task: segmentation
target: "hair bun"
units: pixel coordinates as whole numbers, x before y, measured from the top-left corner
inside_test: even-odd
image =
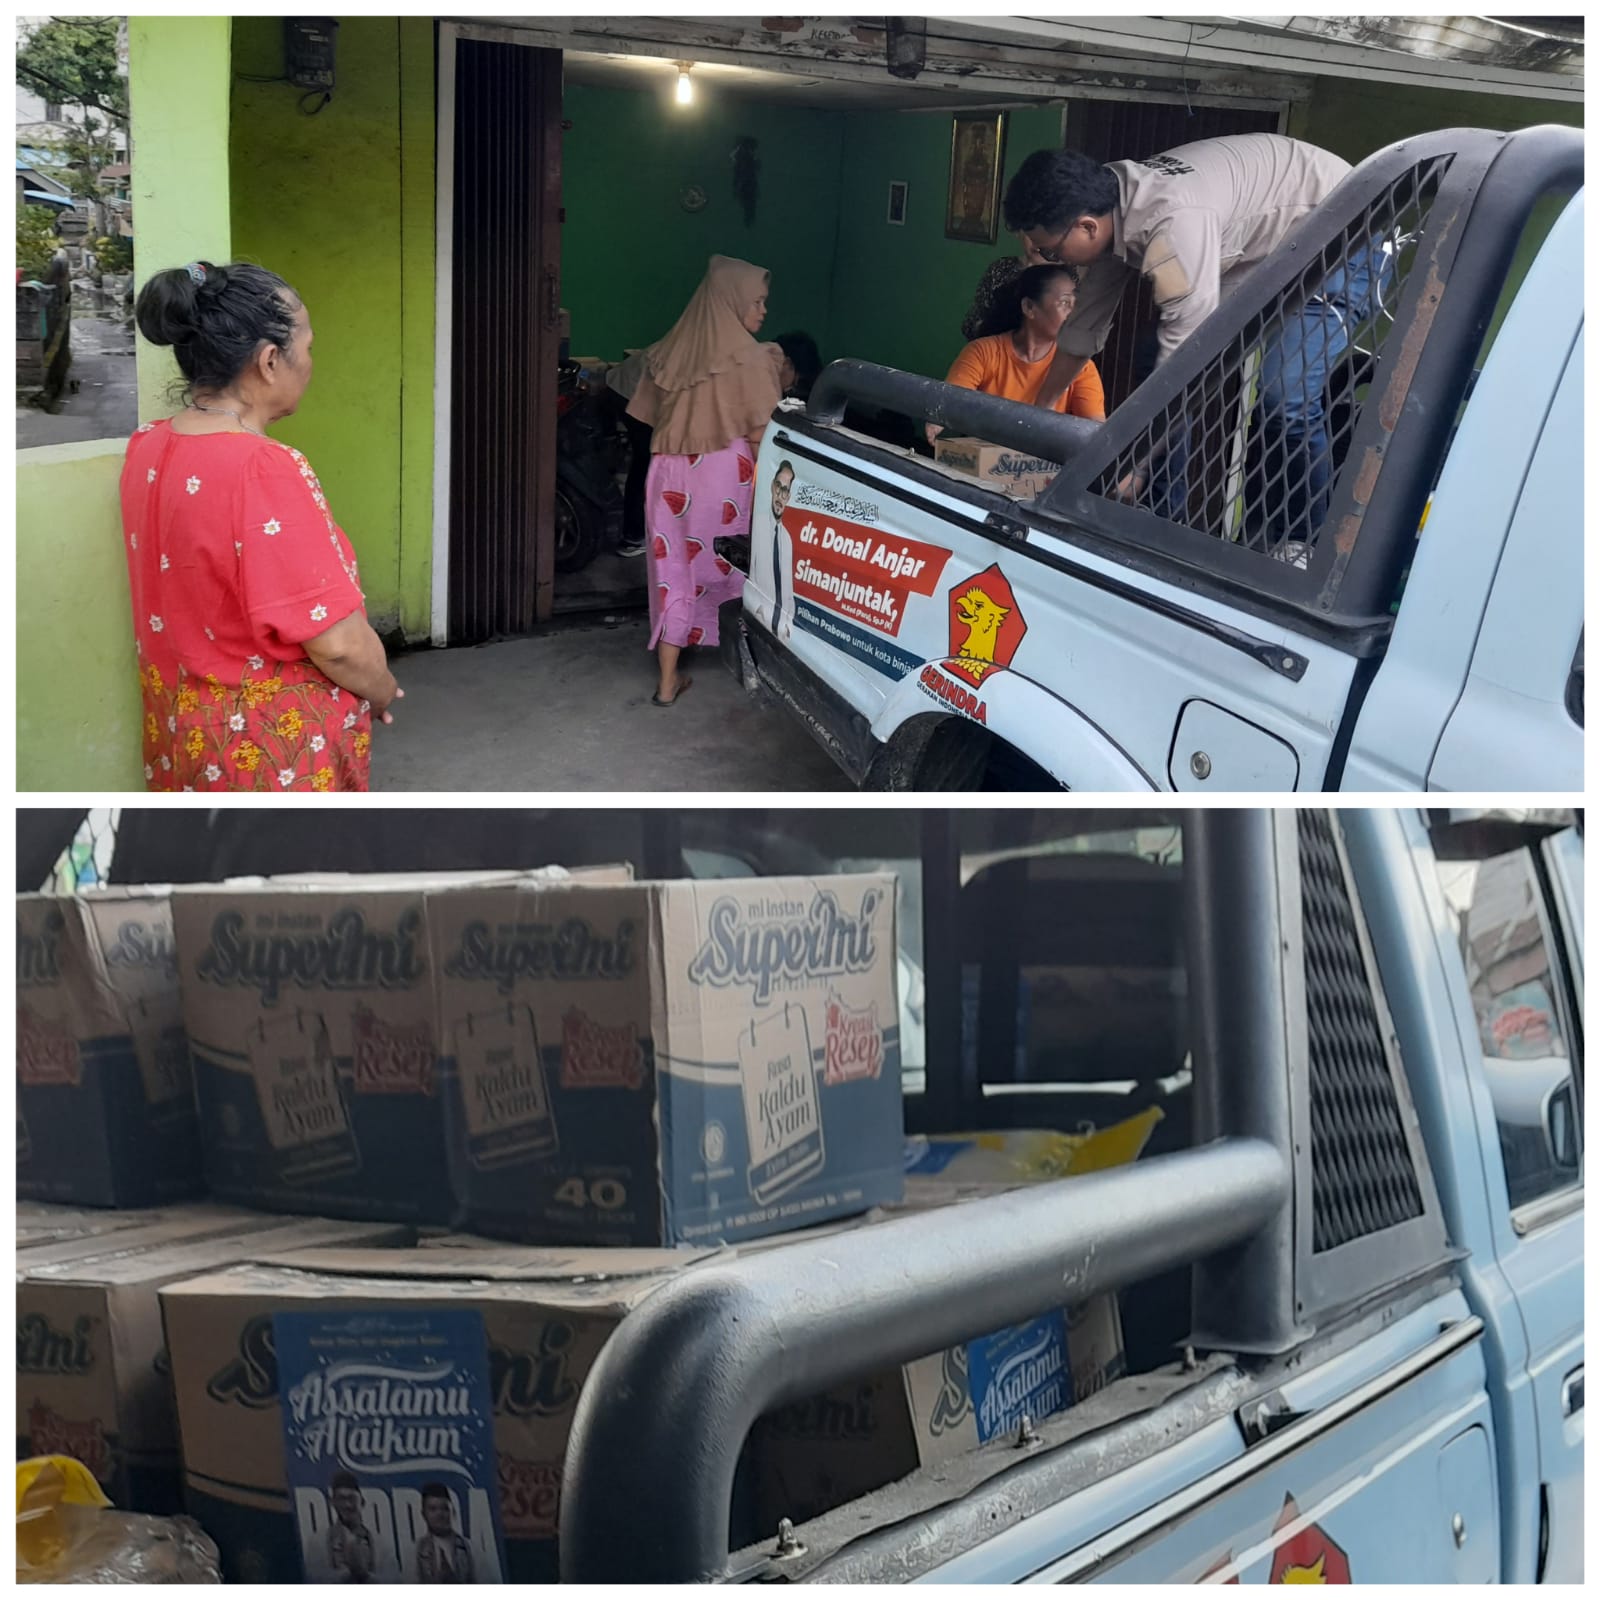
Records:
[[[200,289],[185,267],[161,271],[153,275],[141,289],[136,303],[135,316],[139,331],[150,343],[159,346],[173,346],[187,342],[197,331],[196,303]]]

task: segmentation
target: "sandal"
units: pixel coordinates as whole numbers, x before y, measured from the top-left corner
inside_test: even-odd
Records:
[[[664,700],[660,698],[658,693],[651,696],[651,703],[656,706],[665,708],[671,706],[689,690],[693,681],[692,677],[682,677],[672,698]]]

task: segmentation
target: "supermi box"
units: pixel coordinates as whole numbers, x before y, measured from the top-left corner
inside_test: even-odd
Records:
[[[17,898],[17,1192],[20,1197],[96,1206],[145,1206],[201,1192],[201,1158],[180,1005],[168,889],[145,887],[96,891],[74,896],[27,894]]]
[[[245,1215],[240,1209],[217,1207],[203,1201],[166,1207],[117,1210],[60,1206],[49,1203],[23,1201],[16,1206],[16,1247],[19,1252],[58,1246],[82,1240],[100,1239],[107,1235],[192,1219],[202,1222]]]
[[[935,458],[938,463],[979,479],[988,486],[1020,498],[1031,498],[1043,493],[1054,480],[1060,469],[1057,463],[1024,454],[1008,447],[990,444],[974,438],[942,435],[935,442]]]
[[[173,908],[208,1187],[217,1197],[283,1212],[444,1224],[454,1220],[441,1113],[434,1003],[424,919],[424,891],[442,883],[509,880],[516,874],[349,875],[329,873],[181,888],[174,895]],[[625,869],[600,869],[604,877],[625,876]]]
[[[315,1537],[330,1521],[328,1494],[315,1488],[288,1489],[279,1373],[272,1316],[311,1309],[330,1314],[434,1308],[477,1311],[484,1327],[508,1582],[555,1582],[558,1576],[557,1521],[565,1452],[579,1393],[601,1349],[617,1325],[646,1296],[711,1253],[682,1250],[536,1250],[503,1244],[493,1248],[412,1250],[308,1249],[173,1283],[160,1294],[184,1451],[186,1505],[218,1545],[229,1582],[287,1582],[300,1578],[299,1526]],[[377,1573],[394,1573],[402,1565],[383,1477],[347,1456],[342,1463],[363,1480],[363,1519],[373,1537]],[[462,1535],[473,1544],[489,1509],[464,1496]]]
[[[17,1286],[17,1439],[19,1455],[71,1455],[89,1467],[119,1509],[168,1514],[181,1506],[179,1444],[157,1294],[160,1286],[191,1274],[214,1271],[257,1250],[287,1250],[318,1245],[405,1244],[410,1231],[390,1226],[242,1215],[223,1228],[221,1211],[204,1218],[198,1213],[169,1222],[30,1251],[20,1258]]]
[[[657,1244],[728,1242],[799,1228],[897,1199],[903,1190],[894,877],[887,875],[640,883],[612,888],[544,888],[524,883],[430,893],[428,923],[438,993],[454,1186],[474,1231],[538,1243]]]
[[[740,1471],[742,1492],[757,1528],[772,1529],[780,1517],[807,1520],[911,1473],[1002,1438],[1015,1437],[1024,1416],[1035,1423],[1075,1405],[1125,1374],[1126,1365],[1118,1296],[1107,1293],[850,1383],[762,1417],[751,1431]],[[900,1214],[949,1210],[951,1229],[960,1229],[959,1205],[1039,1182],[1097,1171],[1136,1161],[1163,1113],[1154,1108],[1097,1132],[1072,1134],[1043,1130],[1013,1130],[908,1141],[909,1180]]]

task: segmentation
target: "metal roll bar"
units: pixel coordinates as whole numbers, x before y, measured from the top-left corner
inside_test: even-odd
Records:
[[[905,416],[934,423],[954,434],[974,437],[1061,465],[1094,440],[1102,424],[970,390],[934,379],[852,358],[833,361],[816,380],[807,405],[807,415],[817,421],[836,426],[842,422],[847,402],[854,401],[882,407]]]
[[[562,1581],[649,1583],[717,1580],[727,1575],[735,1466],[751,1425],[773,1408],[1245,1243],[1287,1210],[1292,1179],[1283,1150],[1262,1138],[1225,1138],[1200,1149],[976,1201],[692,1269],[650,1296],[609,1339],[584,1385],[567,1448],[559,1530]]]

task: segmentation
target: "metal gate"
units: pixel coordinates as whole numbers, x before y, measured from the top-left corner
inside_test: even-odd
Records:
[[[456,44],[448,640],[456,645],[526,632],[551,614],[554,546],[555,412],[559,329],[560,52],[463,38]]]

